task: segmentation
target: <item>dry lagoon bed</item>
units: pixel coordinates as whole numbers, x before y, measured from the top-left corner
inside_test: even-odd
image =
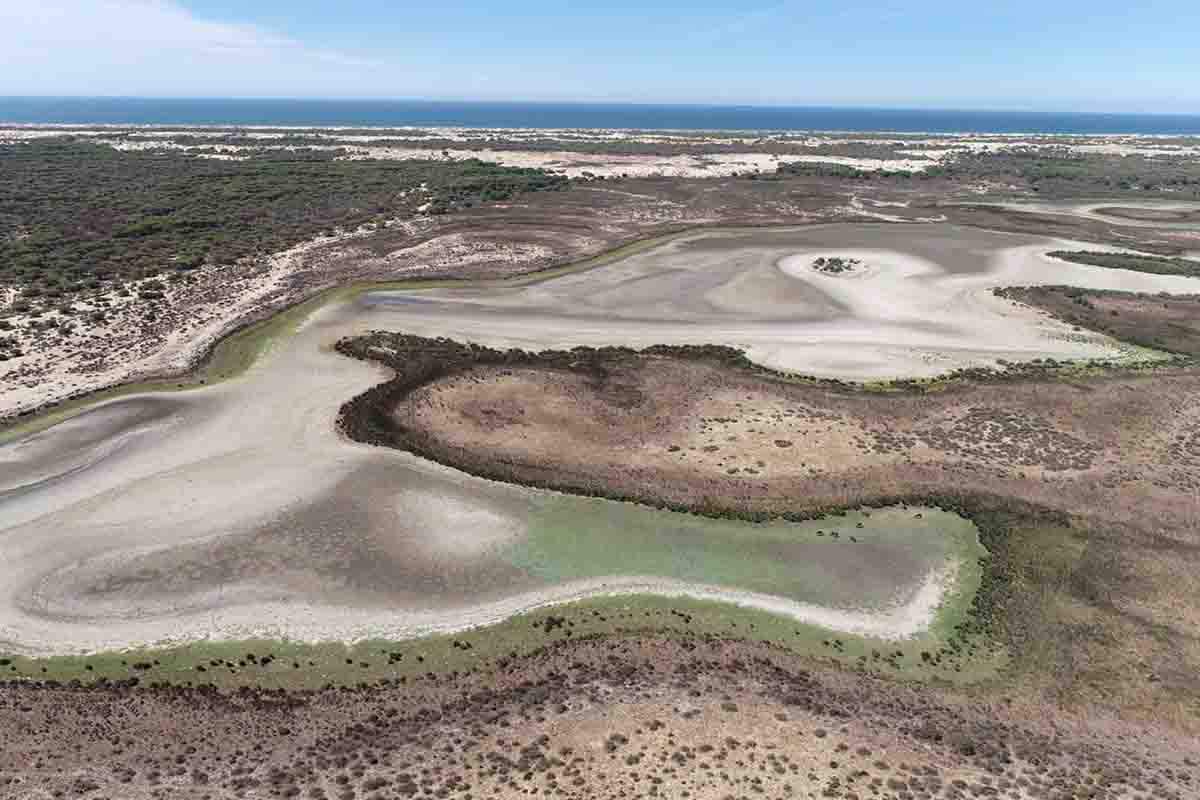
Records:
[[[1154,357],[991,296],[992,286],[1048,283],[1154,292],[1190,292],[1189,280],[1061,263],[1043,255],[1073,243],[948,226],[830,225],[800,229],[695,233],[607,266],[502,291],[470,289],[376,292],[315,310],[296,334],[279,340],[243,377],[174,395],[139,394],[102,404],[50,429],[0,446],[0,645],[31,654],[69,653],[202,638],[279,637],[306,640],[398,638],[485,624],[531,608],[597,594],[644,592],[724,600],[833,628],[885,638],[911,636],[931,626],[944,594],[978,546],[962,520],[947,514],[914,526],[910,514],[875,513],[860,545],[813,540],[804,524],[785,532],[729,522],[703,551],[671,560],[693,519],[636,506],[572,498],[478,479],[412,456],[346,441],[333,426],[340,404],[387,377],[384,370],[331,352],[338,339],[377,328],[533,349],[582,345],[720,344],[743,348],[753,360],[778,369],[857,380],[927,375],[1004,360]],[[600,548],[614,529],[641,532],[667,555],[655,564],[665,575],[597,560],[596,573],[532,547],[564,517],[580,540]],[[761,586],[724,563],[722,539],[791,567]],[[811,268],[818,255],[858,259],[862,268],[831,276]]]

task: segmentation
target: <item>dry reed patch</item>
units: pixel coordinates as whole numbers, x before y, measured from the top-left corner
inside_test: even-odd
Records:
[[[1031,707],[957,696],[816,666],[761,645],[711,639],[673,640],[633,635],[599,641],[560,642],[529,658],[506,660],[471,673],[300,694],[252,690],[226,695],[194,688],[135,692],[125,688],[0,687],[0,796],[109,796],[138,800],[163,796],[217,800],[258,796],[324,798],[551,796],[574,798],[794,796],[875,797],[1086,796],[1101,800],[1147,795],[1172,799],[1191,796],[1198,786],[1196,741],[1177,736],[1174,747],[1162,747],[1164,728],[1125,724],[1099,714],[1050,722]]]
[[[1030,701],[1077,708],[1092,704],[1135,714],[1195,720],[1200,689],[1187,675],[1200,673],[1195,621],[1200,618],[1200,595],[1189,575],[1200,574],[1195,508],[1200,466],[1188,458],[1200,421],[1193,399],[1200,390],[1200,374],[1190,367],[976,383],[962,382],[927,392],[872,393],[844,387],[785,382],[711,357],[701,350],[681,352],[583,351],[508,356],[511,370],[546,368],[588,376],[572,382],[572,413],[596,403],[586,423],[588,447],[558,424],[544,430],[531,423],[560,401],[527,370],[507,400],[525,410],[525,420],[496,448],[471,433],[447,444],[435,414],[423,419],[432,426],[374,433],[383,440],[491,478],[737,517],[787,516],[917,497],[978,516],[1038,507],[1059,514],[1054,520],[1020,522],[987,544],[995,559],[989,570],[1005,591],[993,596],[995,614],[1021,665],[1014,680]],[[754,473],[720,464],[722,448],[746,447],[749,441],[766,443],[799,466],[826,457],[829,469],[788,474]],[[643,398],[622,407],[603,398],[603,374],[620,372],[623,397]],[[388,414],[406,401],[402,382],[370,399]],[[687,459],[688,440],[712,448],[709,462]],[[780,425],[807,425],[810,437],[780,435]],[[477,369],[469,359],[445,372],[469,377]],[[486,383],[461,397],[486,404]],[[404,356],[405,370],[420,362],[418,347]],[[988,498],[989,511],[979,512],[978,498]],[[505,450],[519,438],[524,451]],[[827,446],[839,435],[843,450]]]
[[[1069,495],[1094,483],[1125,492],[1144,479],[1170,492],[1188,491],[1200,478],[1189,455],[1196,447],[1198,414],[1183,402],[1200,383],[1200,377],[1186,370],[1063,381],[1037,380],[961,385],[936,393],[876,393],[784,382],[700,359],[672,356],[592,353],[542,354],[510,366],[463,364],[397,398],[392,416],[425,455],[489,475],[498,469],[519,482],[538,482],[557,474],[559,488],[607,486],[617,494],[695,503],[705,496],[732,496],[754,508],[781,511],[784,498],[820,496],[830,481],[840,482],[865,501],[892,488],[967,481],[985,492],[999,486],[1039,502],[1050,486]],[[1097,509],[1080,497],[1068,510],[1092,513]],[[553,359],[553,368],[544,368],[538,359]]]
[[[888,465],[905,457],[878,444],[877,436],[859,421],[844,414],[799,402],[766,386],[746,386],[709,365],[656,358],[644,365],[615,364],[600,376],[556,370],[483,366],[424,385],[404,398],[394,411],[398,420],[454,448],[486,450],[507,461],[552,464],[578,472],[585,457],[588,469],[631,467],[708,478],[731,474],[768,477],[813,475],[833,471],[855,460]]]
[[[995,290],[998,295],[1042,310],[1079,329],[1099,330],[1121,340],[1142,346],[1194,357],[1200,355],[1200,294],[1184,295],[1147,294],[1111,291],[1088,290],[1067,286],[1037,286],[1033,287],[1014,287]],[[1200,291],[1200,281],[1195,282]]]

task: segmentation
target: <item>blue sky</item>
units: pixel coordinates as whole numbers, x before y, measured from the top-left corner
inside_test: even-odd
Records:
[[[383,0],[256,0],[34,0],[0,3],[0,94],[54,94],[180,96],[371,97],[884,106],[1200,113],[1200,4],[1194,0],[1146,0],[1136,3],[1101,0],[1014,0],[989,4],[922,0],[895,2],[769,0],[736,4],[707,0],[644,2],[621,0],[584,4],[561,0],[390,2]]]

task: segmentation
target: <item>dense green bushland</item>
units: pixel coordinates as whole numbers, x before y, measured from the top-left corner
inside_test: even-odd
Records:
[[[212,160],[161,149],[124,152],[100,145],[64,138],[0,146],[0,282],[25,287],[28,297],[58,297],[172,269],[183,273],[209,262],[222,264],[279,250],[323,232],[410,214],[427,203],[429,213],[441,213],[479,203],[508,199],[521,192],[562,189],[568,179],[541,170],[507,167],[475,160],[449,161],[336,160],[337,151],[264,150],[245,160]]]
[[[983,182],[1001,182],[1008,186],[1052,196],[1071,196],[1170,193],[1172,197],[1189,198],[1200,196],[1200,165],[1193,159],[1182,157],[1117,156],[1091,153],[1077,153],[1067,149],[1015,148],[998,152],[963,152],[946,161],[915,172],[899,170],[864,170],[854,166],[830,163],[784,162],[778,165],[776,175],[763,177],[824,177],[866,181],[894,178],[903,178],[921,181],[947,179],[966,183]]]
[[[775,175],[760,176],[751,174],[751,179],[797,177],[832,178],[854,180],[869,180],[898,177],[908,178],[924,175],[924,173],[901,170],[868,170],[849,165],[835,163],[803,162],[787,162],[778,164]]]
[[[1050,194],[1085,195],[1091,193],[1109,194],[1127,191],[1148,192],[1168,191],[1183,196],[1200,195],[1200,165],[1190,158],[1178,157],[1113,156],[1104,154],[1076,153],[1066,148],[1055,150],[1017,148],[1000,152],[968,153],[925,171],[923,177],[944,177],[970,181],[975,180],[1002,181]]]

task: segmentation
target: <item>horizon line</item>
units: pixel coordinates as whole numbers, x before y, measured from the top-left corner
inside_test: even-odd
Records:
[[[232,96],[228,95],[166,95],[0,94],[0,100],[124,100],[149,101],[297,102],[354,103],[358,102],[487,105],[600,106],[656,108],[727,109],[837,111],[921,112],[1048,115],[1200,117],[1200,111],[1141,111],[1042,109],[1024,109],[1007,107],[977,107],[855,104],[845,105],[786,103],[768,103],[601,100],[454,99],[450,98],[362,96],[349,97],[271,95]]]

